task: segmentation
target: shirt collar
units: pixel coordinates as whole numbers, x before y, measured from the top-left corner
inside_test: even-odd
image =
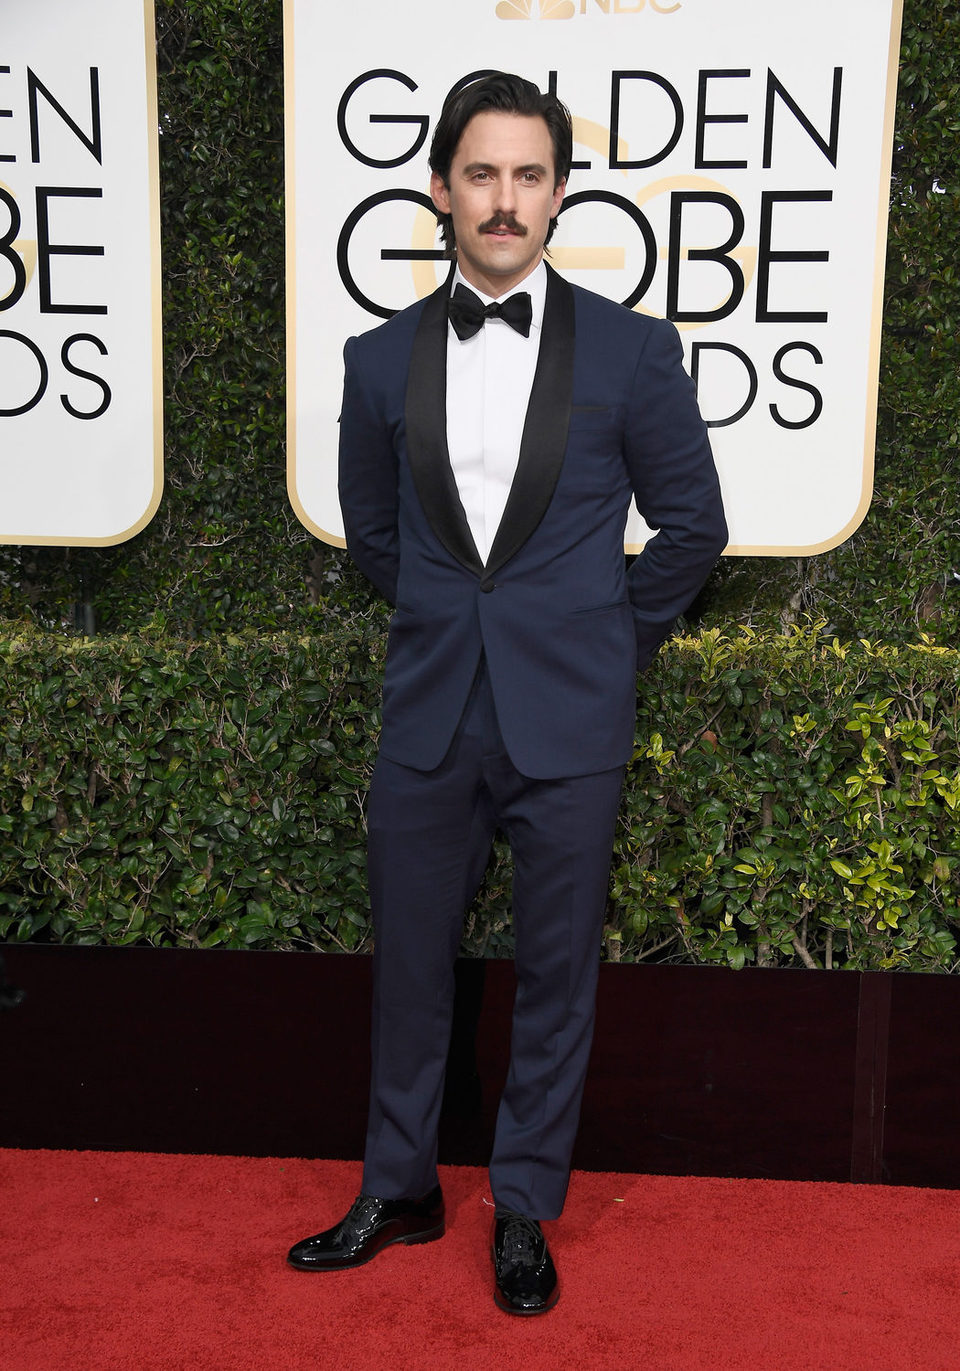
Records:
[[[545,303],[547,276],[545,263],[542,259],[528,276],[500,297],[493,297],[485,294],[466,280],[457,265],[451,283],[451,295],[457,284],[462,283],[487,305],[497,300],[501,302],[520,291],[530,293],[532,310],[531,329],[541,330]]]

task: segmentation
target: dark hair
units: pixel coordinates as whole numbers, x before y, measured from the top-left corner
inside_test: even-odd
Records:
[[[449,186],[450,169],[459,142],[469,122],[476,114],[490,110],[519,115],[541,117],[547,125],[553,147],[555,187],[568,178],[572,160],[573,142],[571,117],[568,109],[554,93],[542,93],[535,84],[516,75],[493,72],[456,88],[447,96],[434,132],[429,155],[429,167]],[[456,246],[452,215],[438,213],[437,217],[443,242],[449,252]],[[556,226],[556,217],[550,223],[544,243],[549,243]]]

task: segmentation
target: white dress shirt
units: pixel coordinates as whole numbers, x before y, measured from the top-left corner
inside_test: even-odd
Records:
[[[523,428],[539,352],[547,279],[542,260],[529,276],[501,297],[487,297],[455,271],[451,291],[461,282],[486,305],[520,292],[530,293],[533,319],[527,339],[500,318],[488,319],[474,337],[461,341],[448,323],[446,414],[448,452],[459,495],[479,554],[486,563],[504,509],[517,466]]]

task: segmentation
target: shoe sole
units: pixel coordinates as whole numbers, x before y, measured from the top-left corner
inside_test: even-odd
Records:
[[[366,1264],[374,1259],[381,1252],[391,1245],[401,1244],[406,1245],[415,1245],[438,1240],[445,1235],[445,1222],[436,1227],[419,1233],[403,1235],[388,1239],[366,1255],[347,1261],[326,1264],[300,1263],[287,1258],[287,1264],[297,1270],[311,1272],[325,1272],[352,1269]]]
[[[554,1308],[559,1298],[559,1289],[555,1290],[544,1304],[531,1308],[518,1308],[501,1297],[499,1289],[495,1287],[494,1297],[497,1307],[508,1314],[524,1317],[535,1316],[548,1312]]]

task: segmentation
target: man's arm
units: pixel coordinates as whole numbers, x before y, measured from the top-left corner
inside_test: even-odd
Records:
[[[651,529],[658,530],[634,561],[628,573],[628,585],[637,633],[640,669],[646,667],[659,646],[671,632],[675,619],[687,609],[728,541],[719,485],[705,426],[697,406],[694,385],[682,367],[682,349],[675,327],[659,320],[641,355],[628,408],[625,453],[639,510]]]
[[[356,354],[358,339],[351,337],[344,348],[345,376],[340,425],[339,460],[339,497],[344,520],[347,548],[359,568],[391,604],[396,603],[399,562],[398,517],[398,465],[388,426],[365,386]]]

